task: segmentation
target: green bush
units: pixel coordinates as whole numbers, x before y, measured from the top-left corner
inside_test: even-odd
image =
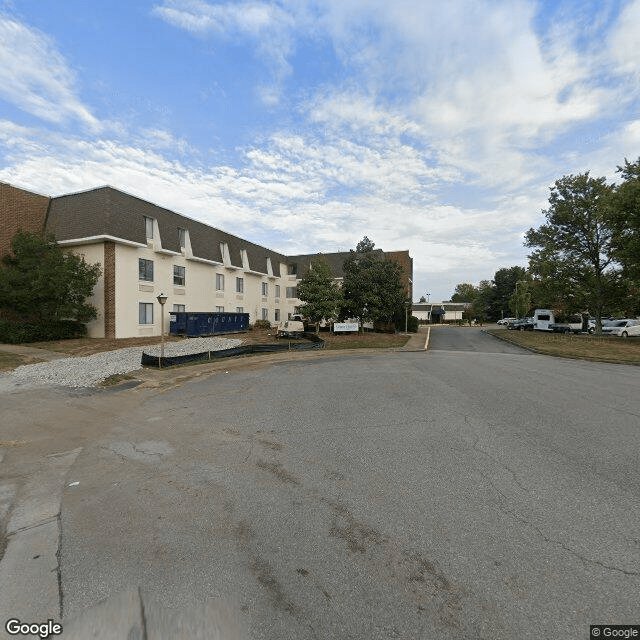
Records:
[[[408,321],[408,332],[418,332],[418,328],[420,323],[418,318],[414,316],[409,316]]]
[[[75,321],[66,320],[56,321],[38,325],[29,323],[0,319],[0,342],[12,344],[39,342],[76,338],[85,336],[87,333],[86,325]]]
[[[256,320],[252,326],[253,328],[258,329],[270,329],[271,327],[271,323],[267,320]]]

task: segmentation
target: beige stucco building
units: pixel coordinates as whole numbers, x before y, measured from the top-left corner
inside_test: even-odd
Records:
[[[11,236],[20,228],[31,231],[43,229],[54,234],[58,243],[72,252],[83,256],[88,263],[102,265],[102,275],[94,290],[91,302],[98,309],[98,318],[88,324],[89,336],[118,338],[161,335],[161,307],[156,298],[162,292],[169,298],[163,309],[167,328],[171,311],[219,311],[248,313],[250,322],[262,319],[275,322],[289,318],[300,303],[297,297],[297,281],[312,256],[289,257],[108,186],[53,198],[42,196],[0,182],[0,223],[13,232],[0,239],[0,256],[8,252]],[[396,252],[390,256],[397,256],[413,269],[407,252]],[[412,273],[407,275],[407,282],[411,282]]]

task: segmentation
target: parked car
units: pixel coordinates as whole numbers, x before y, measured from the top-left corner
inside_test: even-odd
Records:
[[[533,317],[524,317],[513,321],[508,324],[506,328],[510,329],[523,331],[528,330],[533,330],[535,323]]]
[[[498,326],[499,325],[508,325],[509,322],[515,320],[515,318],[503,318],[497,321]]]
[[[616,326],[609,329],[608,334],[625,338],[632,336],[640,336],[640,321],[631,319],[633,320],[628,320],[616,321]]]

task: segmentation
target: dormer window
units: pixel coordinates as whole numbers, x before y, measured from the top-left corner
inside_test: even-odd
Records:
[[[186,245],[186,230],[183,228],[178,228],[178,235],[179,245],[180,249],[184,249]]]
[[[153,228],[154,230],[154,219],[149,217],[144,216],[145,228],[146,239],[149,240],[153,239],[154,235]]]

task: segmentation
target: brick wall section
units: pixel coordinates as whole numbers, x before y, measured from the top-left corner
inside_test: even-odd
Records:
[[[386,257],[398,263],[403,268],[403,283],[408,294],[408,299],[413,300],[413,288],[412,284],[413,278],[413,260],[410,256],[408,251],[398,251],[394,252],[385,252]]]
[[[50,198],[18,188],[6,183],[0,182],[0,257],[10,252],[12,239],[19,230],[34,232],[43,231]]]
[[[116,297],[115,276],[116,272],[115,255],[115,242],[104,242],[104,275],[104,332],[106,338],[116,338]]]

